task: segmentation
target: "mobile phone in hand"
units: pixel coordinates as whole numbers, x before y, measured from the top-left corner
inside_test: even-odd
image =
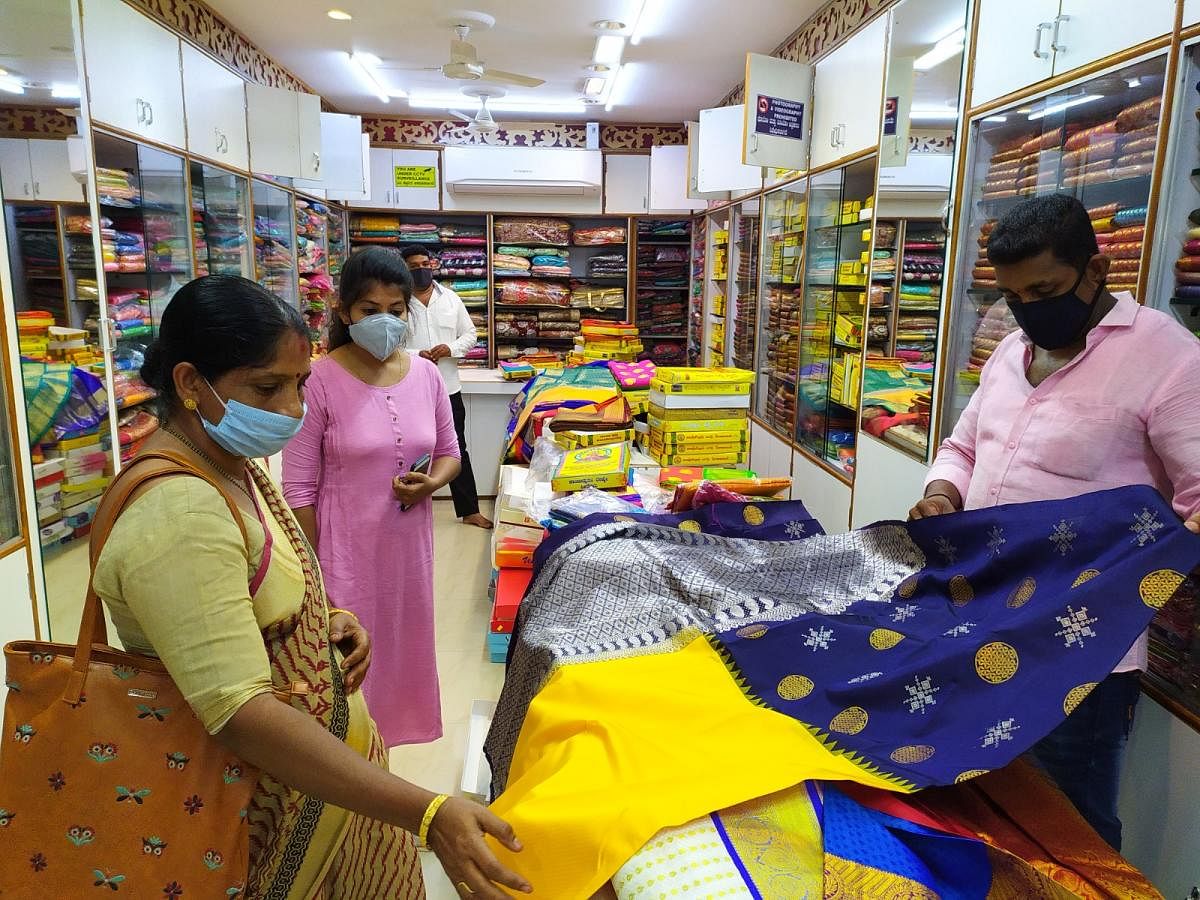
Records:
[[[425,475],[429,475],[432,463],[432,459],[430,454],[425,454],[415,462],[410,469],[410,473],[415,472]],[[407,511],[412,507],[409,505],[401,504],[401,511]]]

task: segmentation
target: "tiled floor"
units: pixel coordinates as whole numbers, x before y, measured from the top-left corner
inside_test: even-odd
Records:
[[[471,703],[475,699],[497,699],[503,682],[503,666],[488,662],[484,638],[491,609],[487,600],[489,533],[457,522],[450,502],[435,502],[435,591],[438,664],[441,684],[444,737],[433,744],[396,748],[391,752],[391,770],[398,775],[437,792],[457,793],[461,780]],[[47,560],[46,575],[53,639],[74,643],[87,581],[87,543],[81,542]],[[449,900],[458,896],[432,854],[422,854],[429,900]],[[485,504],[484,512],[490,515],[490,504]]]

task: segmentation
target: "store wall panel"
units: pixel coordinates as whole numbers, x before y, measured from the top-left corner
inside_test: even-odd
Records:
[[[817,519],[827,533],[842,533],[849,529],[851,498],[851,487],[802,453],[794,452],[792,464],[792,474],[793,482],[792,499],[802,501],[812,516]]]

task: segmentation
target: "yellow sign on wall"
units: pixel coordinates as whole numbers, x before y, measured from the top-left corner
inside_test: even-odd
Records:
[[[438,187],[437,176],[437,170],[435,166],[394,166],[394,188],[434,188]]]

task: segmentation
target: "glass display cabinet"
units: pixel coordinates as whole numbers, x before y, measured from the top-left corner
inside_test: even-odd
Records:
[[[706,273],[704,306],[705,310],[705,343],[704,364],[708,366],[726,365],[727,313],[727,299],[729,291],[730,269],[730,240],[731,210],[727,207],[707,215],[707,248],[705,256]]]
[[[810,178],[799,361],[796,442],[805,453],[846,479],[853,478],[867,308],[876,174],[876,159],[870,158]]]
[[[807,203],[807,179],[802,179],[778,188],[764,195],[763,204],[757,345],[755,415],[781,436],[790,441],[795,422],[797,374],[799,370],[800,318],[803,295],[803,272]]]
[[[292,193],[277,185],[255,178],[252,188],[254,223],[255,272],[258,283],[293,306],[299,306],[298,280],[296,256],[297,250],[296,240],[297,236]]]
[[[760,198],[754,197],[737,204],[733,209],[732,235],[734,239],[732,250],[728,321],[730,330],[727,360],[733,367],[750,370],[754,367],[755,332],[758,310],[758,280],[760,213]]]
[[[253,278],[253,259],[248,224],[250,220],[250,186],[247,178],[213,166],[194,161],[190,165],[192,204],[192,226],[196,275],[215,274],[230,274]]]

